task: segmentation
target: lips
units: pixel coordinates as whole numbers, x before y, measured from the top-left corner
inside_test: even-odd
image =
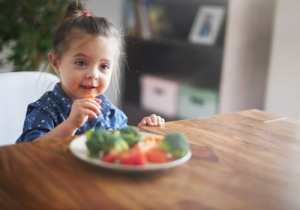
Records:
[[[80,85],[80,86],[84,92],[88,93],[92,93],[92,91],[97,87],[90,85]]]
[[[80,85],[82,87],[86,89],[91,89],[96,87],[88,85],[87,86],[81,85]]]

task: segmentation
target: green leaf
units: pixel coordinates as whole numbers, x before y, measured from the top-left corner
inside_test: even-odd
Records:
[[[13,62],[15,70],[30,71],[37,67],[42,62],[47,60],[47,55],[52,47],[52,42],[54,34],[54,30],[58,23],[67,6],[72,1],[68,0],[28,0],[24,1],[16,0],[6,0],[2,1],[0,0],[0,38],[1,36],[0,44],[0,51],[3,51],[3,46],[13,40],[16,44],[12,49],[13,54],[7,57],[7,59]]]

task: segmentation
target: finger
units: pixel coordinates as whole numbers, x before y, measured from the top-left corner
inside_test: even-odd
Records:
[[[88,109],[84,109],[84,111],[83,111],[85,115],[88,115],[88,117],[92,117],[96,119],[98,118],[97,114],[92,110]]]
[[[88,103],[93,104],[100,109],[102,107],[93,99],[88,99],[86,100],[81,103],[86,104]]]
[[[144,120],[145,120],[147,125],[152,126],[154,126],[154,124],[151,118],[149,117],[145,117]]]
[[[99,104],[103,101],[100,99],[94,98],[93,100],[97,102]]]
[[[160,119],[161,126],[164,125],[165,121],[165,119],[163,118]]]
[[[101,106],[99,109],[99,104],[97,104],[89,102],[83,102],[81,106],[86,109],[89,109],[93,111],[97,114],[101,113],[100,112],[100,110]]]
[[[160,126],[162,125],[161,120],[162,118],[159,116],[157,116],[157,125]]]
[[[101,100],[99,99],[98,98],[96,102],[95,98],[92,99],[88,98],[84,98],[86,99],[78,100],[82,103],[87,103],[88,102],[94,104],[100,109],[101,109],[101,107],[98,102],[99,100],[101,103]]]
[[[147,124],[146,120],[143,119],[138,125],[139,126],[145,126]]]
[[[102,100],[94,98],[87,101],[91,101],[89,102],[93,103],[100,108],[99,109],[102,107],[99,105],[102,101]]]
[[[157,124],[157,116],[154,114],[153,113],[150,117],[152,122],[156,127]]]

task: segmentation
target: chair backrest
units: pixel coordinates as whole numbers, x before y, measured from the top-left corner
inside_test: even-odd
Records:
[[[59,78],[49,73],[33,72],[10,72],[8,73],[0,73],[0,140],[0,146],[11,144],[14,144],[15,142],[22,133],[27,107],[30,103],[34,102],[40,98],[46,91],[52,90],[55,84],[59,82]]]

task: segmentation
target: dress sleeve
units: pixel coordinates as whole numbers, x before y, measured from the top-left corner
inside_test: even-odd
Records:
[[[55,125],[53,117],[43,110],[38,108],[35,108],[29,112],[27,115],[24,122],[23,132],[19,138],[16,142],[16,143],[33,141],[35,139],[39,137],[44,135],[53,129]]]

